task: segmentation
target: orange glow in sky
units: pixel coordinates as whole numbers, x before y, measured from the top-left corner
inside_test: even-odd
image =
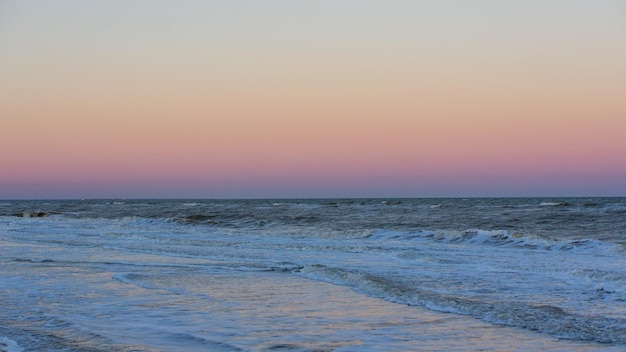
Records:
[[[0,2],[0,198],[173,197],[353,197],[626,195],[626,26],[623,3],[616,1],[483,1],[463,2],[417,1],[283,1],[261,2],[233,1],[8,1]]]

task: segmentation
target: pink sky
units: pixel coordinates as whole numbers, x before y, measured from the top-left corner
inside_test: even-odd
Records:
[[[618,1],[583,1],[457,2],[452,5],[439,2],[279,1],[268,3],[229,2],[67,1],[53,4],[45,1],[4,1],[0,7],[0,122],[0,198],[147,197],[350,197],[626,195],[626,24]]]

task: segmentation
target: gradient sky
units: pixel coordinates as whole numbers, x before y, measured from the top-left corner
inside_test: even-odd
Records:
[[[429,1],[369,0],[175,1],[135,0],[56,1],[0,0],[0,198],[205,198],[320,197],[626,196],[626,1],[617,0]]]

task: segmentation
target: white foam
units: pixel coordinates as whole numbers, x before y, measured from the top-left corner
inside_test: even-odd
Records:
[[[25,350],[20,346],[14,341],[6,337],[2,336],[0,336],[0,351],[3,352],[22,352]]]
[[[564,206],[568,204],[564,202],[543,202],[539,204],[541,205],[539,206]]]

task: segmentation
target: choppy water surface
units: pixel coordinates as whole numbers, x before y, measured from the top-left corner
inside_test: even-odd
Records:
[[[625,350],[626,338],[626,198],[523,199],[215,200],[0,201],[0,351],[395,351],[418,350]]]

